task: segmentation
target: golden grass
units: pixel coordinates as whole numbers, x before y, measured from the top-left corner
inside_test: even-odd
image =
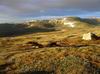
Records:
[[[7,64],[12,64],[8,66],[6,72],[9,73],[9,72],[11,73],[15,72],[13,73],[18,73],[33,72],[34,74],[34,71],[41,71],[52,72],[52,71],[57,74],[64,74],[68,73],[71,74],[69,73],[76,74],[81,74],[81,72],[87,72],[87,74],[92,73],[87,71],[88,70],[91,70],[93,65],[94,66],[96,66],[93,69],[95,71],[91,71],[95,73],[98,72],[95,70],[99,69],[100,65],[99,56],[98,56],[100,52],[99,47],[100,49],[100,47],[93,46],[90,46],[86,47],[82,47],[78,48],[72,47],[60,47],[54,48],[56,47],[50,48],[45,48],[34,50],[28,51],[27,53],[27,51],[23,53],[23,52],[15,54],[14,55],[9,57],[7,62],[9,63]],[[86,67],[89,65],[89,69]],[[92,64],[90,65],[88,64]],[[86,68],[87,70],[85,70]]]
[[[24,35],[23,36],[9,37],[0,38],[0,58],[0,73],[11,74],[24,74],[31,73],[35,74],[35,72],[41,72],[39,73],[45,72],[47,72],[43,74],[49,73],[50,74],[99,74],[100,72],[100,40],[85,41],[81,39],[82,35],[83,34],[89,32],[93,32],[97,35],[100,36],[100,32],[99,31],[100,27],[96,27],[92,28],[84,29],[81,28],[77,29],[73,29],[69,28],[64,31],[47,32],[43,33],[39,33]],[[57,41],[61,43],[59,44],[64,46],[60,47],[62,46],[54,47],[46,47],[35,49],[37,48],[31,48],[31,45],[27,45],[26,43],[31,41],[36,42],[45,46],[48,45],[49,42],[55,42]],[[3,66],[3,72],[2,69],[1,69]],[[62,47],[65,46],[67,47]]]

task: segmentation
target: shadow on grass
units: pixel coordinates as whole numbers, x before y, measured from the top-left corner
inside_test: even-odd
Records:
[[[46,32],[55,31],[55,26],[51,25],[52,24],[44,25],[43,23],[43,27],[36,26],[30,27],[29,27],[24,24],[10,24],[6,23],[4,24],[0,24],[0,37],[5,37],[16,36],[21,35],[34,33],[41,32]],[[52,28],[50,29],[47,28]]]

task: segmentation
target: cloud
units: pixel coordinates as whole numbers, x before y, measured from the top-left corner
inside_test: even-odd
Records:
[[[51,15],[53,15],[60,12],[67,10],[67,12],[70,10],[74,10],[69,12],[72,12],[72,14],[74,14],[73,11],[75,10],[75,14],[78,13],[79,10],[87,12],[100,12],[100,0],[0,0],[0,15],[4,14],[5,15],[13,17],[14,17],[18,16],[16,17],[31,16],[39,16],[43,14],[46,15],[46,14]],[[64,14],[66,13],[64,12],[63,12]]]
[[[0,0],[0,4],[2,4],[10,7],[19,11],[19,12],[23,12],[27,11],[25,12],[30,11],[37,11],[41,9],[42,11],[42,9],[55,8],[77,8],[87,10],[100,10],[99,6],[100,8],[100,3],[99,5],[100,1],[100,0]]]

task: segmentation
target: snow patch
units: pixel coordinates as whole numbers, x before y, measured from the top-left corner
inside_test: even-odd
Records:
[[[75,27],[75,22],[64,22],[64,26],[65,25],[69,27],[73,27],[71,28]]]

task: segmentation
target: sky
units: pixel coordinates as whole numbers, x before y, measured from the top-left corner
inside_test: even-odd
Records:
[[[45,17],[43,16],[49,16],[47,17],[54,16],[73,16],[88,17],[93,16],[100,17],[100,0],[0,0],[0,22],[8,22],[15,21],[13,22],[18,21],[20,21],[32,18],[42,17],[42,15],[44,19]]]

